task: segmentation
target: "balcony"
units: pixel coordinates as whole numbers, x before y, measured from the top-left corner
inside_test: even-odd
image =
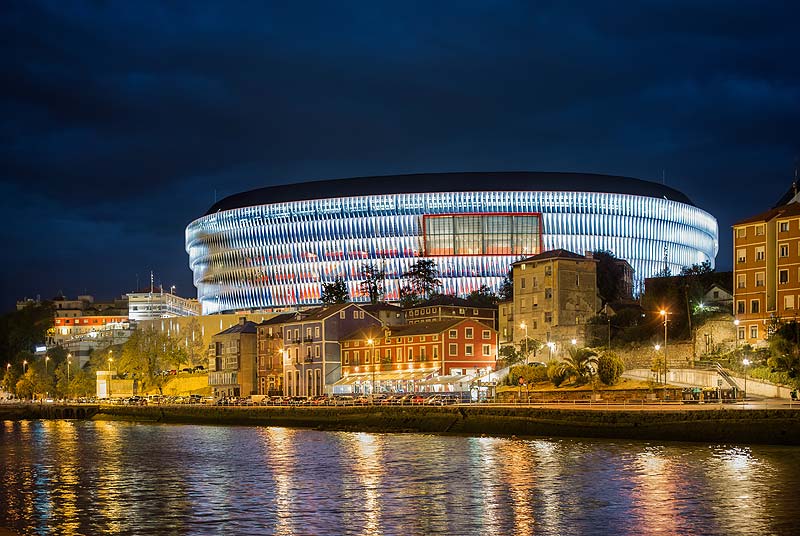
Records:
[[[299,338],[294,338],[290,341],[294,344],[299,344],[301,343],[301,339]]]
[[[314,341],[312,340],[314,340],[312,336],[306,335],[303,339],[304,342],[309,343]]]
[[[314,359],[314,358],[310,356],[306,356],[308,357],[305,357],[304,362],[307,364],[313,363]]]

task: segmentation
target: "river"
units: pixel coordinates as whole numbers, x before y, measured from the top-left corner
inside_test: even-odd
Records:
[[[21,534],[93,535],[98,534],[274,534],[278,535],[341,534],[616,534],[800,534],[800,447],[784,447],[544,438],[518,439],[402,434],[334,432],[281,428],[51,420],[53,421],[0,421],[0,527],[9,527]]]

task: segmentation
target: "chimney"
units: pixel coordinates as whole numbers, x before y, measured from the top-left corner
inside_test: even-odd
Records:
[[[244,325],[246,322],[247,321],[246,316],[242,316],[244,317],[240,317],[239,322],[240,325]]]

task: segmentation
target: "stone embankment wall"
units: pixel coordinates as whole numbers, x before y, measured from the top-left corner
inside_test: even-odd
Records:
[[[624,349],[616,348],[611,349],[623,360],[626,369],[641,368],[650,368],[657,357],[663,367],[664,352],[662,343],[662,347],[657,351],[653,345],[626,348]],[[691,342],[682,342],[670,343],[668,340],[667,353],[667,357],[668,367],[679,368],[687,367],[692,362],[693,350],[693,346]]]
[[[743,410],[724,407],[712,410],[675,408],[671,409],[565,409],[489,406],[470,406],[420,407],[258,407],[149,406],[145,407],[104,406],[96,418],[144,420],[172,423],[241,424],[265,426],[303,427],[330,430],[398,432],[449,433],[473,435],[546,436],[642,439],[685,441],[758,443],[800,445],[800,410],[783,409],[769,410]]]
[[[730,388],[729,384],[714,370],[689,369],[670,369],[667,376],[668,382],[680,386],[715,387]],[[779,398],[790,399],[791,388],[780,386],[754,379],[748,377],[746,386],[747,396],[756,396],[768,398]],[[629,378],[645,380],[652,378],[651,369],[631,369],[625,371],[624,376]],[[738,388],[744,390],[745,384],[743,375],[728,371],[733,378]]]

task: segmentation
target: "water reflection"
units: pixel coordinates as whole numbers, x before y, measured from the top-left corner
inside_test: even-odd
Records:
[[[3,422],[0,428],[0,526],[12,526],[23,534],[281,534],[581,534],[614,532],[618,534],[794,534],[800,469],[794,464],[800,448],[748,447],[577,440],[524,440],[396,434],[335,433],[279,428],[184,426],[83,421]]]

